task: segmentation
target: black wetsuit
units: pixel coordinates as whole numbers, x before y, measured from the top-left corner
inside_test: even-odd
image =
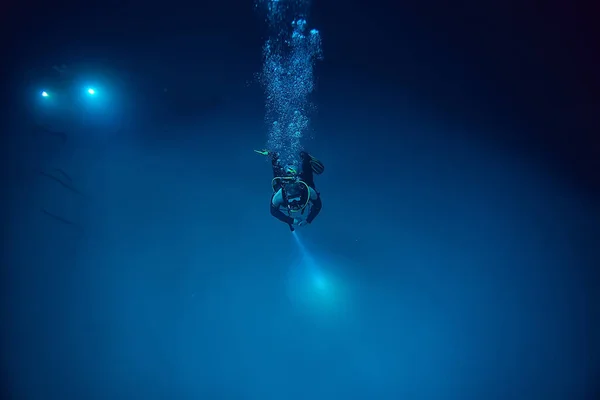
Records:
[[[317,199],[312,201],[312,206],[309,214],[306,219],[306,223],[311,223],[321,211],[322,203],[319,192],[315,189],[313,169],[310,162],[311,158],[306,152],[301,152],[300,155],[302,161],[301,170],[297,177],[304,182],[317,193]],[[281,183],[275,183],[274,192],[270,202],[270,210],[272,215],[281,221],[289,225],[293,231],[294,218],[290,217],[274,206],[272,200],[274,195],[281,187]],[[274,178],[283,177],[289,177],[290,175],[286,172],[284,167],[279,163],[279,159],[277,155],[273,153],[272,158],[272,165]]]

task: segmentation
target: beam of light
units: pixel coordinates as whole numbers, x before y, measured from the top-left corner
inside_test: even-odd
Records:
[[[314,289],[323,294],[324,294],[328,287],[327,280],[321,268],[312,255],[309,253],[296,232],[294,232],[293,236],[299,248],[301,254],[303,266],[308,274],[310,282]]]
[[[344,312],[347,305],[347,295],[344,283],[335,275],[333,266],[327,264],[311,253],[304,244],[297,232],[293,232],[294,240],[298,246],[299,258],[298,262],[292,267],[289,277],[289,291],[292,301],[304,311],[328,316],[339,315]]]

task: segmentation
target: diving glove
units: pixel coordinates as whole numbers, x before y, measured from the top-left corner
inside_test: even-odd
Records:
[[[305,226],[307,223],[307,221],[305,220],[295,218],[294,220],[294,224],[293,225],[298,227]]]

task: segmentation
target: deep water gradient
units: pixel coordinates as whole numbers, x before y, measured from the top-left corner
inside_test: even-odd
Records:
[[[214,45],[181,38],[165,39],[155,63],[143,62],[159,77],[159,59],[195,66],[188,75],[172,72],[183,87],[202,81],[204,96],[217,91],[223,100],[208,108],[198,99],[198,115],[166,117],[151,110],[164,110],[157,97],[140,96],[135,107],[125,108],[136,96],[129,86],[122,88],[123,124],[74,120],[55,125],[70,136],[64,145],[45,133],[32,135],[28,117],[12,120],[5,161],[4,251],[1,268],[2,293],[0,359],[4,399],[246,399],[250,400],[409,399],[593,399],[598,369],[596,271],[599,254],[599,204],[561,168],[524,151],[500,144],[491,138],[516,134],[482,118],[448,117],[413,91],[349,69],[321,70],[314,98],[319,110],[310,121],[314,139],[305,141],[306,149],[323,161],[327,171],[315,179],[323,199],[323,210],[315,221],[295,234],[269,214],[271,164],[252,151],[267,142],[263,92],[258,85],[248,87],[244,82],[260,69],[260,39],[235,51],[217,52]],[[39,173],[54,167],[68,171],[79,196]],[[218,54],[224,65],[185,58],[191,45],[198,46],[194,54]],[[75,223],[69,226],[40,211],[46,209]],[[152,59],[152,47],[130,56]],[[246,65],[239,59],[254,54],[254,62]]]
[[[324,103],[333,105],[315,123],[320,135],[310,149],[328,168],[317,180],[325,205],[321,216],[298,234],[321,272],[332,276],[340,298],[331,300],[310,285],[310,271],[287,227],[268,215],[270,166],[251,151],[264,137],[261,115],[237,115],[235,123],[223,123],[224,115],[206,118],[204,134],[170,142],[116,140],[102,151],[87,147],[73,149],[72,158],[52,160],[73,173],[87,197],[74,200],[59,187],[38,177],[22,183],[11,209],[11,248],[4,289],[4,318],[11,328],[4,332],[2,358],[12,390],[29,398],[162,398],[168,394],[183,399],[210,396],[256,399],[353,398],[456,398],[562,398],[586,391],[591,345],[586,277],[577,266],[589,259],[597,216],[578,194],[539,165],[462,138],[462,132],[397,113],[378,103],[363,107],[364,92],[341,98],[325,84],[321,94]],[[38,212],[43,205],[80,222],[83,234]],[[222,136],[231,137],[226,164],[220,164],[222,154],[204,151],[221,145]],[[354,110],[353,120],[346,118],[346,109]],[[394,147],[384,140],[394,134]],[[241,129],[251,134],[235,136]]]

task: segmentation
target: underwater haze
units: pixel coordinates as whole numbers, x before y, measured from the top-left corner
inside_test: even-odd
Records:
[[[322,1],[298,2],[309,29],[319,29],[323,56],[310,64],[311,91],[307,89],[301,136],[288,141],[324,162],[325,172],[314,177],[324,206],[314,222],[293,231],[269,214],[272,171],[268,160],[254,151],[274,145],[269,92],[264,83],[265,42],[272,33],[262,2],[236,0],[225,4],[178,4],[155,6],[137,1],[36,9],[10,8],[21,42],[11,44],[10,84],[3,112],[3,234],[0,362],[2,399],[183,399],[268,400],[407,399],[595,399],[599,395],[600,347],[598,342],[600,241],[598,104],[590,95],[598,82],[576,37],[562,35],[555,26],[589,26],[584,10],[512,11],[467,3],[456,6]]]

